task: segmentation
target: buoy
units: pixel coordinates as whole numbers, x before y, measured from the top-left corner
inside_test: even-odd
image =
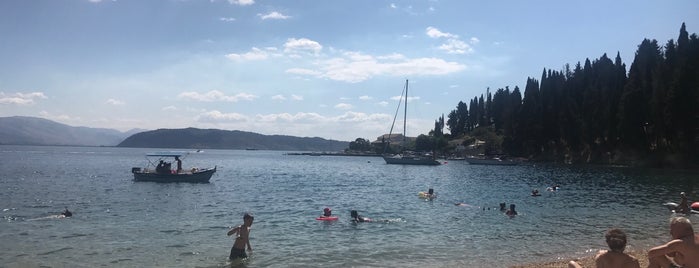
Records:
[[[691,208],[694,210],[699,210],[699,202],[695,202],[691,204]]]

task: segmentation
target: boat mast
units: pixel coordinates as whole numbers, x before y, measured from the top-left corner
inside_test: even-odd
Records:
[[[406,145],[406,135],[407,113],[408,92],[408,79],[406,79],[405,90],[405,96],[404,115],[404,122],[403,141],[403,146],[405,149]]]

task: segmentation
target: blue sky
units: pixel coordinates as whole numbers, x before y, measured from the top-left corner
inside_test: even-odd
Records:
[[[429,132],[438,117],[455,109],[457,103],[499,88],[519,86],[523,90],[527,77],[540,78],[543,68],[561,70],[564,65],[597,58],[606,53],[613,58],[619,51],[628,68],[643,38],[657,39],[661,44],[678,36],[681,23],[685,22],[689,33],[699,32],[699,1],[452,1],[434,0],[411,1],[355,0],[351,1],[179,0],[44,0],[0,0],[0,116],[36,116],[75,126],[110,128],[118,130],[199,127],[350,141],[360,137],[372,140],[389,130],[405,80],[410,79],[408,136]]]

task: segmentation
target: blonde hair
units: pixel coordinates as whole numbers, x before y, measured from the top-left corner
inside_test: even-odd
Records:
[[[681,226],[683,230],[688,232],[692,234],[694,233],[692,224],[691,223],[689,219],[684,217],[673,217],[670,222],[671,226]]]

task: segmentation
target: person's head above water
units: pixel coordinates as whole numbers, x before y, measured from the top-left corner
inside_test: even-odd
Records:
[[[515,204],[510,204],[510,209],[511,211],[515,211]]]
[[[330,208],[326,207],[323,211],[324,211],[324,216],[330,216],[332,212]]]
[[[354,218],[358,218],[358,212],[355,210],[351,210],[351,217]]]
[[[434,189],[433,188],[429,188],[428,190],[428,194],[432,195],[433,193],[434,195]]]

